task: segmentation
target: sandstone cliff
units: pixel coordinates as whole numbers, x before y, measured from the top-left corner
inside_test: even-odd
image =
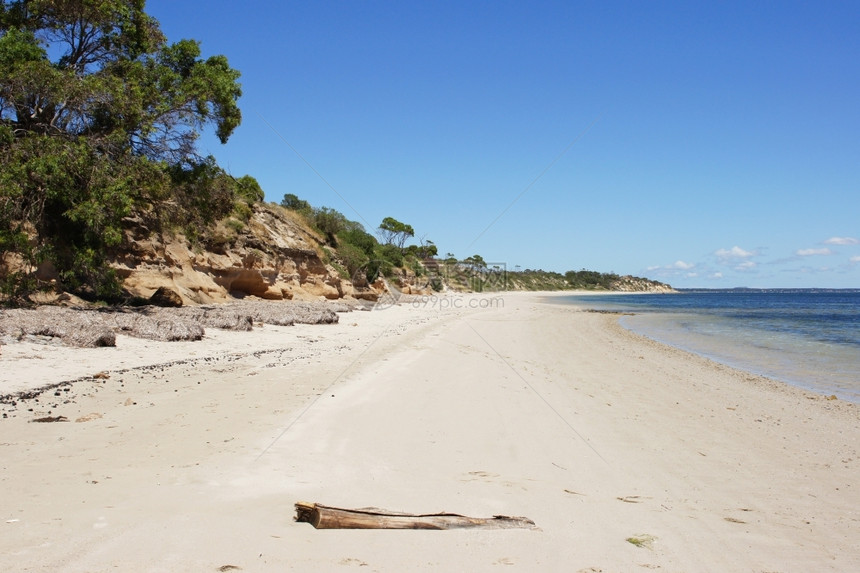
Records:
[[[357,290],[332,267],[324,262],[323,239],[292,212],[273,204],[258,204],[246,225],[239,228],[220,225],[200,238],[193,244],[184,235],[152,232],[142,220],[130,220],[126,233],[126,246],[110,261],[123,280],[124,287],[131,296],[150,298],[159,288],[166,287],[178,293],[185,305],[221,302],[252,296],[270,300],[294,299],[298,300],[333,299],[358,295],[362,298],[370,298],[379,293],[371,287]]]
[[[658,293],[673,293],[677,292],[674,288],[667,284],[651,280],[627,275],[621,277],[617,280],[611,283],[610,290],[621,292],[635,292]]]

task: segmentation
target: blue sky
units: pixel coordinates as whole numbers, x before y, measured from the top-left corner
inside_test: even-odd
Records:
[[[562,272],[582,268],[645,276],[683,287],[860,287],[860,5],[856,2],[484,2],[234,1],[178,2],[159,0],[146,3],[170,40],[199,39],[204,55],[224,54],[241,73],[243,122],[226,146],[206,135],[200,145],[234,175],[256,176],[272,202],[291,192],[315,205],[333,207],[373,231],[386,215],[413,225],[417,234],[460,258],[480,253],[487,261]]]

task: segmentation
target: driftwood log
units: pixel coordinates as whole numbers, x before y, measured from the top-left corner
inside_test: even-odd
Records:
[[[297,502],[295,506],[296,512],[296,521],[309,523],[317,529],[425,529],[438,530],[472,528],[485,529],[506,529],[517,528],[536,529],[533,521],[524,517],[513,517],[498,515],[491,518],[475,518],[452,513],[416,514],[388,511],[376,508],[345,509],[327,506],[315,503]]]

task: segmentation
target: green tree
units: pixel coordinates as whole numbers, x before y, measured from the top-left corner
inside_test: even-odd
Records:
[[[265,195],[258,181],[253,177],[249,175],[245,175],[236,179],[236,194],[238,197],[249,205],[252,205],[263,200]]]
[[[313,221],[318,230],[325,234],[328,242],[331,246],[336,246],[337,242],[336,235],[346,228],[347,220],[343,214],[336,210],[326,207],[322,207],[313,211]]]
[[[284,195],[281,204],[284,208],[301,212],[311,212],[311,205],[305,200],[300,199],[297,195],[290,193]]]
[[[438,248],[433,241],[424,239],[422,239],[420,247],[418,248],[417,255],[421,260],[436,257],[438,254]]]
[[[143,13],[144,0],[21,0],[4,3],[0,19],[0,78],[0,118],[19,135],[38,133],[70,137],[83,136],[99,144],[100,150],[113,154],[131,152],[152,158],[181,161],[194,154],[194,143],[202,126],[214,123],[218,138],[225,143],[242,118],[236,101],[241,94],[237,71],[231,69],[223,55],[201,60],[199,43],[190,39],[167,45],[156,20]],[[47,54],[60,54],[53,62]]]
[[[224,55],[202,59],[199,44],[191,39],[168,44],[156,21],[144,12],[144,0],[19,0],[0,3],[0,249],[14,249],[32,265],[46,259],[53,260],[65,287],[102,297],[118,293],[118,283],[105,262],[108,251],[122,241],[122,220],[136,207],[151,206],[180,194],[213,216],[232,206],[235,195],[251,200],[263,195],[256,182],[242,177],[238,181],[213,167],[214,161],[198,157],[195,143],[202,129],[212,126],[223,144],[242,120],[237,101],[241,94],[238,72],[230,68]],[[180,207],[188,209],[191,204],[180,201]]]
[[[463,263],[477,270],[485,269],[487,265],[482,256],[476,254],[463,260]]]
[[[385,217],[379,227],[380,234],[384,243],[394,245],[400,249],[403,249],[406,240],[414,235],[414,230],[412,226],[401,222],[391,217]]]

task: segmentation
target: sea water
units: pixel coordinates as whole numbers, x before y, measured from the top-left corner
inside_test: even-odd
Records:
[[[730,290],[685,290],[675,294],[617,294],[553,297],[553,301],[576,304],[591,309],[634,313],[621,317],[621,324],[633,331],[657,340],[710,358],[723,363],[821,393],[860,403],[860,290],[782,289],[755,290],[734,289]]]

